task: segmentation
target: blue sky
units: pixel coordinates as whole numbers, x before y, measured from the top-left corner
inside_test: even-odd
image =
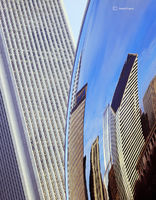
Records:
[[[85,10],[88,0],[63,0],[64,5],[67,13],[68,18],[72,31],[75,42],[76,44],[77,42],[80,30],[81,25],[83,18]]]

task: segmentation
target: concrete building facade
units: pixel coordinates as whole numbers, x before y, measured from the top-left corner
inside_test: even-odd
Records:
[[[68,97],[72,70],[74,59],[74,50],[73,43],[65,16],[61,0],[50,0],[46,1],[42,0],[27,1],[9,0],[2,0],[0,3],[0,48],[1,52],[0,63],[0,86],[10,128],[11,136],[17,159],[24,192],[27,199],[66,199],[65,188],[65,129],[67,109]]]

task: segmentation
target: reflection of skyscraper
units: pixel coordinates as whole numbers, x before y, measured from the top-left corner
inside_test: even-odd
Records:
[[[110,153],[111,147],[111,132],[110,134],[111,130],[111,126],[110,111],[111,108],[108,106],[105,111],[103,117],[103,141],[104,157],[104,164],[105,170],[109,168],[110,170],[111,166],[111,151]]]
[[[115,149],[112,150],[111,141],[111,139],[115,140],[115,134],[114,136],[115,130],[115,117],[113,115],[113,110],[112,110],[110,105],[108,105],[104,112],[103,119],[103,142],[104,160],[104,166],[105,170],[104,177],[104,184],[106,187],[107,195],[108,197],[108,178],[109,172],[111,168],[112,162],[112,157],[111,153],[115,151]]]
[[[108,185],[110,171],[112,168],[112,164],[113,166],[113,171],[115,175],[115,177],[120,186],[119,187],[122,192],[122,193],[126,193],[122,191],[125,191],[123,184],[123,182],[121,172],[119,161],[118,149],[117,144],[116,125],[116,117],[114,112],[110,105],[108,105],[105,110],[103,118],[103,138],[104,144],[103,148],[104,152],[104,165],[105,169],[104,178],[104,185],[106,186],[106,190],[105,195],[106,195],[106,199],[109,199],[110,197],[110,193]]]
[[[109,196],[109,200],[119,200],[120,198],[119,197],[119,193],[117,187],[115,175],[114,169],[114,165],[113,164],[109,172],[109,179],[108,188]]]
[[[155,191],[156,185],[156,123],[155,123],[148,136],[145,143],[141,153],[139,157],[137,165],[137,169],[139,174],[139,179],[136,184],[135,189],[135,200],[141,199],[142,200],[151,199],[151,200],[156,198],[156,189]]]
[[[0,58],[0,88],[5,106],[10,128],[12,138],[21,176],[25,194],[28,199],[65,199],[65,168],[64,164],[65,138],[65,127],[68,97],[72,67],[74,58],[74,51],[72,42],[65,19],[61,2],[60,0],[47,0],[49,1],[39,0],[36,1],[0,0],[0,49],[1,53]],[[6,150],[8,149],[1,149],[0,152]],[[0,166],[3,161],[0,159]]]
[[[86,177],[86,156],[84,156],[83,163],[84,177],[84,182],[85,190],[85,194],[86,200],[88,200],[87,186]]]
[[[83,156],[84,152],[83,139],[83,133],[85,107],[86,97],[87,85],[85,85],[76,95],[76,100],[75,105],[71,113],[70,120],[69,130],[68,149],[68,175],[69,199],[73,200],[74,199],[86,199],[86,190],[84,172],[84,165]]]
[[[144,137],[145,141],[150,131],[149,124],[148,116],[147,113],[141,113],[141,121],[142,129]]]
[[[91,162],[90,170],[91,168],[90,173],[90,190],[91,200],[104,200],[104,193],[102,179],[100,170],[100,166],[99,151],[99,137],[97,137],[93,144],[92,144],[90,156],[90,164]]]
[[[144,140],[142,132],[140,116],[139,102],[138,97],[137,74],[137,65],[138,67],[137,58],[137,54],[129,54],[123,68],[116,88],[111,105],[116,115],[116,127],[117,149],[119,158],[119,162],[121,177],[124,186],[125,192],[120,187],[120,183],[117,178],[117,183],[119,190],[121,199],[133,199],[135,182],[138,178],[138,174],[136,170],[136,166],[138,158],[144,144]]]
[[[150,83],[147,90],[146,90],[145,94],[143,98],[143,102],[145,114],[146,112],[148,116],[149,124],[149,125],[151,129],[154,124],[156,120],[156,75]]]

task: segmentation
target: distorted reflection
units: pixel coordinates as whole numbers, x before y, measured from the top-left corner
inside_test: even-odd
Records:
[[[120,199],[126,200],[137,199],[155,199],[156,173],[156,20],[156,4],[154,0],[138,0],[137,2],[133,0],[122,1],[110,0],[91,0],[88,7],[80,37],[76,56],[71,87],[67,124],[67,138],[68,142],[67,151],[67,168],[66,175],[68,178],[67,190],[69,199],[94,199],[98,200],[109,199],[115,200]]]

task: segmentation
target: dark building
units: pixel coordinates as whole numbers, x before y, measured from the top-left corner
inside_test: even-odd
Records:
[[[102,179],[100,169],[99,151],[99,137],[97,137],[93,144],[92,144],[90,156],[90,194],[91,200],[104,200],[104,193]]]
[[[135,197],[136,200],[155,200],[156,196],[156,189],[155,191],[156,185],[156,122],[150,132],[149,136],[147,138],[143,149],[141,153],[138,161],[137,166],[136,165],[139,175],[139,180],[136,182],[135,189],[136,192]]]
[[[85,192],[86,200],[88,200],[87,186],[86,181],[86,173],[85,175],[86,167],[86,156],[84,156],[83,162],[84,176],[84,180]]]
[[[156,144],[156,122],[151,130],[149,135],[146,140],[145,144],[139,157],[138,162],[136,167],[139,173],[139,179],[142,180],[144,179],[144,177],[148,172],[152,166],[151,164],[152,160],[152,158],[151,160],[154,150],[155,152]]]
[[[84,170],[85,163],[84,156],[84,143],[83,138],[84,130],[84,124],[85,104],[86,100],[87,84],[76,94],[76,99],[74,108],[71,112],[69,128],[68,147],[68,182],[69,198],[70,200],[77,199],[86,199],[86,186]]]
[[[149,125],[151,129],[152,128],[156,120],[156,76],[155,76],[150,83],[144,95],[143,100],[144,111],[147,113],[149,121]]]
[[[109,200],[119,200],[120,198],[119,197],[119,193],[117,187],[116,179],[115,176],[114,167],[112,164],[111,170],[109,172],[109,179],[108,186]]]
[[[150,130],[148,117],[147,113],[142,113],[141,116],[141,121],[142,129],[144,137],[145,141],[146,139],[149,134]]]
[[[135,62],[136,65],[137,63],[135,61],[137,57],[137,55],[135,54],[128,54],[127,59],[124,65],[118,81],[117,87],[116,87],[112,101],[111,106],[115,113],[116,113],[122,101],[122,100],[126,86],[131,72]]]

